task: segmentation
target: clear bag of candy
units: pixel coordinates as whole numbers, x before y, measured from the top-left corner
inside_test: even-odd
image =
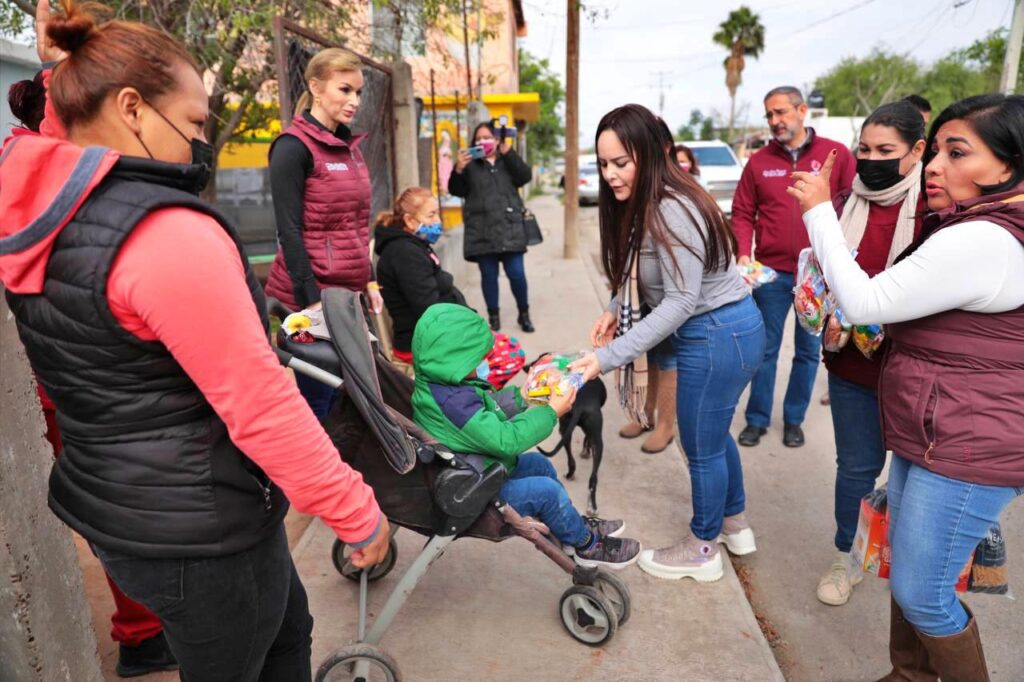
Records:
[[[813,253],[812,249],[808,247],[799,253],[796,283],[794,290],[794,306],[799,324],[808,332],[816,336],[820,335],[824,329],[826,318],[835,308],[829,293],[820,265]]]
[[[869,325],[854,325],[851,336],[855,345],[866,358],[870,359],[882,344],[885,337],[884,326],[877,324]]]
[[[778,276],[777,272],[772,268],[763,264],[758,261],[752,261],[744,265],[738,265],[737,267],[746,284],[752,288],[756,288],[774,281]]]
[[[551,397],[557,395],[564,395],[574,389],[578,390],[585,383],[582,374],[569,372],[568,367],[570,363],[579,358],[579,354],[561,354],[549,353],[540,357],[529,370],[525,386],[527,400],[530,404],[539,405],[547,404]]]
[[[824,349],[828,352],[834,353],[838,352],[847,345],[851,337],[852,327],[845,318],[840,309],[835,308],[834,312],[828,317],[825,327],[822,340]]]

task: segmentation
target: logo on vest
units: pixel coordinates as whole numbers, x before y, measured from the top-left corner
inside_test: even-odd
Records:
[[[769,178],[774,177],[788,177],[789,171],[785,169],[764,169],[763,172],[763,177]]]
[[[812,174],[816,176],[820,174],[823,165],[820,161],[816,160],[811,160],[811,170]]]
[[[325,164],[327,170],[331,172],[348,171],[349,169],[348,164],[341,162],[333,163],[329,162]]]

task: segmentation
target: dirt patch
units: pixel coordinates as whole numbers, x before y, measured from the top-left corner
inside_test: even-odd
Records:
[[[740,558],[732,557],[732,563],[735,571],[763,635],[769,644],[777,662],[784,676],[789,680],[795,667],[788,644],[782,635],[774,625],[764,610],[764,605],[757,590],[752,569]]]

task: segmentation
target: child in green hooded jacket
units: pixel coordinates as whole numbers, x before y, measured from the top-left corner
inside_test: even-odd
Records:
[[[538,452],[527,452],[549,436],[562,416],[571,409],[576,393],[553,397],[548,405],[529,407],[519,388],[510,386],[496,392],[486,380],[489,368],[485,360],[495,341],[485,319],[463,306],[442,303],[430,306],[416,324],[412,343],[416,386],[412,398],[415,422],[452,451],[465,454],[472,465],[482,471],[497,462],[508,472],[499,496],[521,514],[540,519],[567,548],[572,548],[579,565],[622,568],[635,562],[641,546],[636,540],[617,537],[624,529],[623,521],[581,516],[574,507],[549,460]]]

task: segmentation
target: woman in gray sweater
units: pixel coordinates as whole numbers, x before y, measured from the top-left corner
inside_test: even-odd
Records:
[[[603,266],[617,293],[592,330],[592,343],[597,349],[572,365],[589,379],[616,368],[620,402],[638,421],[644,420],[645,352],[666,338],[672,338],[677,358],[677,418],[691,478],[693,517],[680,542],[667,548],[643,551],[638,562],[644,571],[669,580],[690,577],[705,583],[720,579],[724,568],[717,544],[724,543],[733,554],[747,554],[756,550],[753,533],[744,518],[745,498],[740,457],[729,427],[740,396],[762,361],[765,340],[763,320],[734,264],[737,242],[713,199],[690,176],[666,160],[655,115],[640,105],[626,105],[606,114],[598,126],[596,143],[600,170],[599,211]],[[651,311],[641,319],[639,312],[642,303]]]

